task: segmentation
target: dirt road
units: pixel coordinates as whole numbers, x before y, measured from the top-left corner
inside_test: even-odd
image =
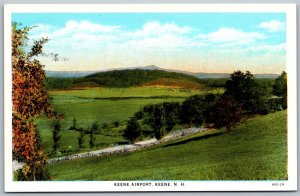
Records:
[[[67,160],[71,160],[81,158],[99,156],[103,156],[111,154],[129,152],[151,146],[159,143],[177,139],[183,137],[196,133],[201,132],[207,130],[206,128],[190,128],[186,129],[178,130],[168,134],[160,141],[154,138],[153,139],[141,141],[133,144],[123,145],[119,145],[112,147],[106,148],[104,149],[87,152],[61,157],[50,159],[48,160],[48,164],[55,163]],[[22,167],[24,163],[20,163],[16,161],[13,161],[13,171],[14,171]]]

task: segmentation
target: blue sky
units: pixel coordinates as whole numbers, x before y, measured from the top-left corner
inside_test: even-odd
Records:
[[[151,65],[156,65],[164,68],[200,72],[232,72],[237,69],[244,70],[249,70],[254,73],[279,73],[286,68],[286,51],[285,47],[286,39],[285,23],[286,19],[284,13],[156,13],[70,13],[66,14],[60,13],[13,13],[12,20],[26,26],[38,26],[29,33],[32,40],[47,36],[50,40],[45,47],[45,53],[56,53],[69,60],[55,62],[46,57],[42,57],[41,61],[46,65],[46,70],[74,70],[78,71],[93,70],[100,70]]]

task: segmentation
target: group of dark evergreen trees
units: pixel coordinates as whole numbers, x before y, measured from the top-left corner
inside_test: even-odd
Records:
[[[124,131],[124,136],[129,142],[134,142],[140,137],[143,132],[140,123],[144,125],[145,124],[151,127],[156,138],[160,139],[167,133],[171,131],[176,124],[181,124],[190,126],[199,126],[204,125],[218,128],[225,127],[228,131],[244,118],[256,114],[268,114],[268,113],[287,108],[287,75],[284,71],[275,81],[274,84],[256,80],[254,76],[248,71],[244,73],[240,71],[237,71],[230,75],[230,79],[225,82],[225,92],[221,94],[194,95],[189,97],[180,104],[176,102],[168,102],[157,104],[148,105],[144,107],[139,111],[135,113],[133,117],[128,120],[126,129]]]

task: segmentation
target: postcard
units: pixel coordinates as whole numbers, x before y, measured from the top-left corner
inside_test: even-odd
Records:
[[[296,13],[296,4],[107,4],[65,4],[61,5],[13,4],[4,6],[5,61],[5,92],[5,192],[83,192],[192,191],[288,191],[297,190],[297,162]]]

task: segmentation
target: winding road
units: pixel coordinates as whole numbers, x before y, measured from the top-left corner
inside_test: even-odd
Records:
[[[134,151],[140,149],[154,145],[159,143],[168,141],[173,140],[187,136],[195,133],[202,132],[207,130],[207,128],[196,128],[192,128],[184,129],[175,131],[168,134],[160,141],[154,138],[152,139],[142,141],[132,144],[124,145],[120,145],[103,149],[87,152],[75,154],[67,156],[50,159],[48,161],[49,164],[56,163],[63,161],[76,159],[88,157],[103,156],[111,154],[121,153]],[[23,163],[18,162],[14,160],[12,162],[12,170],[15,171],[23,166]]]

